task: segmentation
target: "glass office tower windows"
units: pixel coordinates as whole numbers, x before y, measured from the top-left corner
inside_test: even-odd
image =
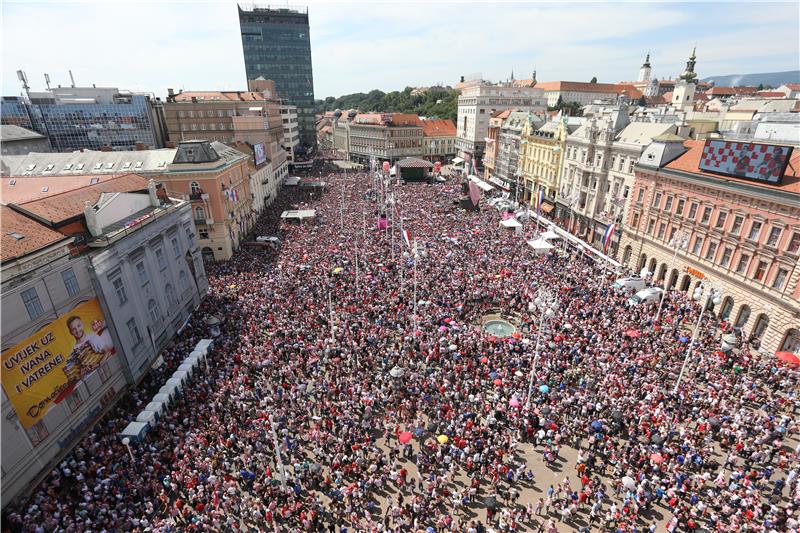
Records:
[[[301,143],[308,145],[314,145],[316,141],[314,109],[313,74],[310,43],[308,14],[288,9],[270,9],[256,8],[245,10],[239,7],[240,24],[247,79],[252,80],[260,76],[274,81],[280,97],[288,100],[298,108],[298,121]]]
[[[1,103],[2,123],[18,125],[38,132],[49,137],[54,151],[61,152],[82,149],[99,150],[104,144],[115,150],[134,150],[137,143],[142,143],[151,148],[158,148],[151,112],[151,105],[146,95],[132,95],[119,102],[105,104],[91,103],[29,103],[21,98],[4,96]]]

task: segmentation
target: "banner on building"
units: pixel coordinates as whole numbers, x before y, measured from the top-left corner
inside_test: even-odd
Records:
[[[97,298],[83,303],[39,330],[28,338],[2,353],[2,385],[22,424],[27,429],[41,420],[50,408],[67,397],[79,382],[96,370],[101,364],[116,353],[114,345]]]

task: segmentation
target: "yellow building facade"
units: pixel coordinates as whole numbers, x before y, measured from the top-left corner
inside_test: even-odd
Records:
[[[566,116],[556,121],[552,121],[535,130],[535,123],[528,122],[524,125],[521,136],[521,144],[520,165],[524,182],[524,200],[534,206],[540,189],[544,189],[546,199],[554,201],[560,185],[563,152],[569,132]]]

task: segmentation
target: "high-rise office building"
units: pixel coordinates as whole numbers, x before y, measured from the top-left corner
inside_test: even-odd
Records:
[[[300,142],[306,146],[312,146],[316,144],[313,80],[308,12],[284,8],[266,8],[240,5],[238,8],[247,80],[254,80],[260,76],[266,79],[274,80],[279,97],[297,107]]]
[[[15,125],[35,131],[48,137],[54,151],[62,152],[81,149],[100,150],[132,150],[138,148],[159,148],[164,146],[164,133],[162,103],[151,95],[122,91],[116,88],[84,87],[57,87],[44,92],[29,92],[26,97],[1,97],[2,124]]]

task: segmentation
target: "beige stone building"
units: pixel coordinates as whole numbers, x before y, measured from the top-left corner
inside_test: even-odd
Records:
[[[619,258],[633,270],[648,269],[655,281],[671,289],[689,291],[704,279],[711,280],[723,293],[721,302],[715,313],[743,330],[766,355],[781,350],[796,351],[800,349],[800,197],[800,153],[794,155],[776,184],[700,169],[705,141],[666,139],[653,142],[642,154],[635,169],[635,180],[628,201]],[[733,143],[728,143],[735,152],[732,157],[743,158],[743,152]]]

